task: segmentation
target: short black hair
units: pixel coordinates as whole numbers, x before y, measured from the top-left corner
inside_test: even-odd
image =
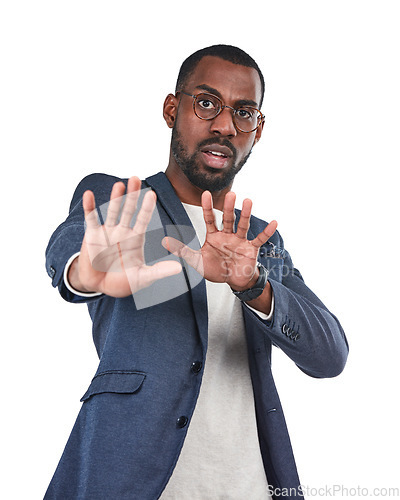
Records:
[[[191,75],[202,58],[206,56],[212,56],[221,58],[232,63],[256,69],[258,73],[261,83],[261,94],[260,109],[263,101],[265,89],[265,83],[263,75],[258,65],[252,57],[240,48],[231,45],[217,44],[199,50],[190,55],[182,64],[178,76],[175,92],[178,92],[182,90],[186,84],[187,80]]]

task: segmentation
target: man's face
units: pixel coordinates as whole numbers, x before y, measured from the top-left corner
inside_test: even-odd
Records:
[[[255,131],[250,133],[244,133],[237,130],[233,122],[233,111],[226,107],[218,116],[211,120],[200,120],[193,111],[193,98],[181,93],[178,96],[180,100],[172,135],[171,149],[176,162],[191,183],[203,190],[220,191],[230,186],[235,176],[243,166],[250,154],[252,147],[261,137],[262,125]],[[261,83],[256,69],[234,64],[216,57],[206,56],[199,62],[192,75],[188,79],[184,91],[190,94],[196,95],[203,92],[214,94],[222,100],[223,104],[235,107],[243,105],[249,105],[259,108],[261,97]]]

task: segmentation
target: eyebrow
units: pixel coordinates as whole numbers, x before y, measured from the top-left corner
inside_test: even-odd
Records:
[[[196,86],[196,89],[204,90],[205,91],[215,95],[221,99],[222,101],[223,99],[221,93],[216,89],[206,84],[201,84]],[[242,106],[249,106],[253,107],[258,108],[258,103],[252,100],[246,99],[241,99],[236,101],[235,100],[235,105],[239,107]]]

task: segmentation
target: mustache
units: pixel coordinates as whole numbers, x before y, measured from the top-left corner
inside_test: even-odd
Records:
[[[199,150],[204,147],[207,146],[215,144],[228,147],[232,152],[233,158],[235,159],[237,155],[237,151],[233,144],[227,139],[226,138],[220,139],[216,137],[214,138],[206,139],[202,141],[198,144],[197,149]]]

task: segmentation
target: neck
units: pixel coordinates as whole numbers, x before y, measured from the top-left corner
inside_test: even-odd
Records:
[[[170,154],[169,163],[165,173],[168,179],[171,183],[177,195],[181,202],[193,205],[201,206],[201,197],[204,190],[192,184],[183,172],[177,163],[171,152]],[[212,192],[213,206],[217,209],[222,211],[224,202],[225,196],[231,189],[231,186],[228,187],[220,191]]]

